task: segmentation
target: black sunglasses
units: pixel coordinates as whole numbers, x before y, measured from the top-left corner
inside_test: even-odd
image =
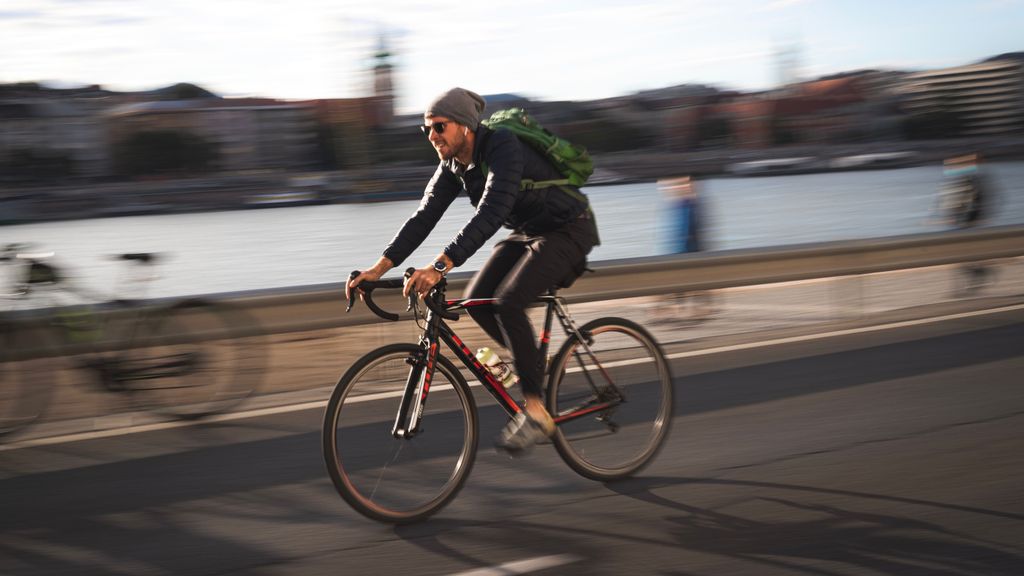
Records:
[[[433,129],[435,133],[439,135],[443,134],[447,126],[448,122],[438,122],[428,125],[421,125],[420,128],[424,135],[429,137],[431,129]]]

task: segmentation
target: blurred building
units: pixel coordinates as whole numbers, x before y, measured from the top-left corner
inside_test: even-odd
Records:
[[[330,164],[338,168],[362,168],[368,166],[372,160],[370,156],[374,135],[371,129],[379,126],[379,123],[387,114],[382,112],[382,102],[378,99],[371,97],[367,98],[332,99],[316,100],[305,102],[314,111],[317,124],[323,131],[323,142]]]
[[[23,98],[0,99],[0,179],[7,181],[47,179],[51,177],[97,177],[107,173],[109,159],[102,122],[89,108],[71,99]]]
[[[698,146],[716,145],[729,145],[744,148],[762,148],[776,145],[799,144],[818,144],[844,142],[856,137],[870,112],[864,78],[860,76],[845,77],[798,83],[779,90],[754,94],[736,95],[703,106],[679,119],[690,124],[691,133],[688,139]]]
[[[908,113],[916,115],[953,114],[959,125],[959,134],[967,136],[1010,134],[1024,132],[1024,67],[1020,61],[1008,60],[995,60],[975,64],[916,73],[907,75],[898,88]]]
[[[250,99],[228,100],[217,98],[144,102],[113,107],[105,113],[109,139],[112,144],[127,142],[134,136],[142,133],[165,132],[184,133],[196,136],[215,146],[218,152],[220,170],[229,171],[274,170],[293,170],[310,168],[316,161],[315,111],[307,104]]]
[[[775,99],[770,137],[778,144],[800,143],[813,144],[840,143],[858,138],[859,127],[865,122],[867,96],[863,79],[860,75],[799,83],[783,93],[782,97]]]
[[[221,98],[195,85],[182,83],[150,91],[118,93],[91,86],[76,88],[49,88],[34,83],[0,84],[0,182],[52,181],[63,178],[106,178],[117,175],[169,177],[197,172],[301,171],[333,168],[370,174],[375,166],[428,166],[436,157],[415,126],[422,121],[418,114],[396,117],[393,55],[382,37],[373,54],[372,79],[365,97],[300,101]],[[977,64],[918,73],[857,71],[805,82],[791,82],[777,90],[744,94],[697,84],[686,84],[587,102],[540,102],[513,94],[488,95],[488,113],[512,106],[524,107],[549,129],[600,154],[622,151],[691,151],[713,148],[761,149],[783,145],[812,145],[917,138],[943,138],[953,136],[1020,134],[1024,128],[1024,54],[1009,54]],[[119,159],[134,154],[135,160],[162,157],[146,151],[162,149],[130,146],[146,134],[182,134],[177,150],[197,149],[212,160],[196,165],[191,157],[173,167],[140,163],[125,171]],[[783,52],[779,59],[782,78],[795,79],[795,54]],[[934,129],[944,122],[954,129]]]

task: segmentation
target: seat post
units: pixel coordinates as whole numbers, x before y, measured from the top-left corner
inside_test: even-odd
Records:
[[[540,337],[538,361],[542,363],[541,366],[542,375],[546,375],[548,362],[548,352],[552,332],[553,320],[557,303],[557,287],[553,287],[548,290],[547,294],[550,298],[545,305],[545,313],[543,331]]]

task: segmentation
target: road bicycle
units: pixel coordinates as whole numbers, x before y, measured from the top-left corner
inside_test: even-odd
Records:
[[[173,418],[195,419],[232,409],[255,391],[263,376],[264,353],[259,328],[252,318],[226,304],[199,298],[160,300],[107,298],[90,293],[73,283],[48,254],[28,251],[26,245],[12,244],[0,249],[0,263],[11,270],[9,291],[3,294],[7,306],[0,308],[0,424],[0,438],[22,430],[43,417],[51,404],[62,357],[71,358],[70,366],[90,372],[91,380],[102,390],[126,395],[135,407]],[[127,253],[114,257],[128,267],[128,274],[118,282],[146,285],[154,279],[153,267],[160,258],[155,253]],[[144,293],[142,285],[135,292]]]
[[[479,427],[476,400],[463,372],[441,350],[442,342],[476,382],[491,395],[510,418],[524,408],[475,356],[449,325],[466,308],[494,305],[494,299],[447,299],[445,278],[422,300],[427,310],[420,310],[416,296],[409,297],[409,306],[422,332],[418,342],[389,344],[365,354],[344,373],[332,393],[324,415],[322,446],[327,469],[337,491],[349,505],[364,516],[386,523],[401,524],[423,520],[446,506],[463,486],[473,465],[478,447]],[[539,348],[545,367],[547,407],[558,427],[552,441],[559,455],[575,472],[596,481],[611,481],[631,476],[653,460],[668,435],[673,412],[673,383],[669,364],[656,340],[642,326],[623,318],[603,317],[578,326],[569,313],[565,300],[557,294],[558,286],[538,300],[546,307]],[[364,302],[377,315],[390,321],[400,317],[381,308],[372,297],[376,289],[401,289],[405,281],[398,278],[361,282]],[[547,359],[554,318],[558,319],[566,338],[554,355]]]

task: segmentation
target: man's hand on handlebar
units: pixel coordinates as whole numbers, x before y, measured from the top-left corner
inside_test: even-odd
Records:
[[[357,276],[351,279],[346,285],[346,298],[352,300],[352,291],[356,289],[362,298],[363,291],[358,289],[359,284],[364,281],[374,281],[380,279],[381,274],[372,269],[362,272]]]
[[[350,279],[345,288],[346,299],[352,301],[352,290],[357,290],[362,300],[362,291],[358,289],[358,285],[364,281],[373,281],[378,280],[389,270],[393,267],[393,263],[385,257],[381,257],[371,268],[361,272],[356,276]]]
[[[425,299],[429,292],[444,276],[431,266],[416,269],[406,281],[403,290],[403,295],[407,297],[413,293],[418,295],[421,299]]]

